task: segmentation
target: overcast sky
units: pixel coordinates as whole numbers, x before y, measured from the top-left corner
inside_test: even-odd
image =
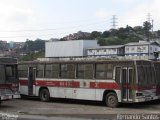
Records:
[[[143,22],[147,20],[147,14],[150,13],[151,17],[154,21],[154,30],[160,29],[160,13],[159,15],[160,7],[160,0],[0,0],[0,40],[15,41],[26,41],[27,38],[33,40],[40,38],[46,40],[52,38],[59,38],[71,33],[74,33],[81,30],[82,31],[90,32],[95,30],[102,32],[111,28],[111,23],[112,15],[116,15],[117,19],[117,28],[121,27],[125,27],[127,25],[134,26],[143,25]]]

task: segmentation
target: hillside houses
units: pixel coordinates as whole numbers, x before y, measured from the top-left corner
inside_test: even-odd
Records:
[[[106,46],[94,48],[91,48],[87,49],[88,57],[105,57],[109,58],[116,57],[123,57],[127,59],[149,59],[153,60],[158,58],[159,57],[158,54],[160,50],[160,46],[159,43],[155,42],[139,41],[140,42],[127,43],[129,44],[122,45]]]

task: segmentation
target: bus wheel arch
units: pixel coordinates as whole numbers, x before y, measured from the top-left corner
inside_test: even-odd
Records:
[[[105,90],[103,94],[103,100],[108,107],[112,107],[113,108],[118,107],[119,104],[118,99],[117,93],[113,90]]]
[[[39,90],[39,96],[41,100],[41,101],[46,102],[48,102],[50,99],[50,93],[48,88],[46,87],[41,87]]]

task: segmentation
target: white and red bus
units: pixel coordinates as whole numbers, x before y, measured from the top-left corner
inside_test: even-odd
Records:
[[[62,98],[77,99],[88,100],[103,101],[110,107],[117,107],[119,103],[131,103],[148,101],[158,99],[156,95],[156,77],[153,62],[145,60],[120,60],[122,61],[116,60],[86,60],[88,61],[82,60],[84,61],[62,61],[44,62],[40,61],[24,62],[20,62],[18,66],[19,77],[20,83],[20,91],[22,95],[39,96],[42,101],[49,101],[50,98]]]
[[[18,74],[17,65],[18,67],[17,59],[11,58],[0,58],[0,104],[3,101],[12,99],[18,97],[20,95],[19,92],[19,87],[18,89],[19,85],[18,76],[17,72]]]

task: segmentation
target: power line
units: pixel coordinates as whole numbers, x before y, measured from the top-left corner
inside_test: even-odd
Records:
[[[55,35],[55,33],[53,34],[54,33],[50,34],[46,34],[34,35],[24,35],[20,36],[22,35],[14,36],[8,36],[0,37],[1,38],[17,38],[26,37],[30,37],[43,36]],[[85,25],[81,25],[72,27],[72,28],[81,27],[81,26],[86,27],[93,25],[94,25],[94,26],[98,24],[103,24],[107,22],[105,21],[100,21],[102,22],[98,22],[90,24],[83,26]],[[33,31],[43,31],[54,30],[58,30],[56,29],[38,29],[40,30],[36,29],[38,30],[30,30]],[[16,31],[7,31],[8,32],[18,32]],[[67,26],[66,29],[69,29]],[[60,29],[59,27],[58,29]],[[21,30],[20,32],[22,32]],[[61,32],[60,34],[62,34]],[[71,27],[70,26],[70,28],[71,28]],[[64,29],[64,28],[63,27],[63,29]],[[66,33],[66,32],[65,31],[65,33]],[[6,31],[5,31],[5,32],[6,32]]]
[[[25,36],[26,35],[22,36],[14,36],[4,37],[0,37],[1,38],[16,38],[27,37],[31,37],[42,36],[46,36],[55,35],[53,34],[43,34],[39,35],[35,35]]]
[[[48,29],[50,28],[44,29],[35,29],[21,30],[7,31],[0,31],[1,32],[27,32],[40,31],[52,31],[57,30],[70,29],[77,28],[78,27],[89,26],[101,23],[107,22],[106,19],[105,21],[95,22],[93,23],[80,25],[68,27],[54,28]]]

